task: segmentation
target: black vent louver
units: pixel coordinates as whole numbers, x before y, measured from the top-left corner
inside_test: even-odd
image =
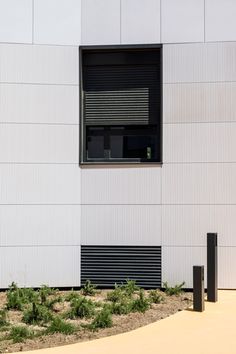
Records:
[[[81,246],[81,283],[84,284],[87,279],[91,280],[95,284],[102,287],[112,287],[116,283],[120,283],[128,279],[136,280],[137,284],[146,288],[161,288],[161,247],[157,246]]]

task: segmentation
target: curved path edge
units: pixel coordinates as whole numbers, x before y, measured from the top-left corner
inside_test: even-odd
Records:
[[[25,352],[28,354],[133,354],[153,354],[157,353],[168,354],[236,354],[236,291],[232,290],[223,290],[219,292],[219,301],[216,303],[210,303],[206,302],[206,310],[202,313],[194,312],[190,309],[181,312],[162,320],[126,333],[85,342],[57,347]]]

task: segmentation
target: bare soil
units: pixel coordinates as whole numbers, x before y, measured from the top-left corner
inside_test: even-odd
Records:
[[[152,304],[150,309],[143,313],[136,312],[125,315],[112,315],[113,325],[111,328],[100,329],[94,332],[87,329],[81,329],[73,335],[66,335],[59,333],[51,335],[45,335],[37,337],[33,339],[28,339],[21,343],[13,343],[12,340],[0,340],[0,353],[10,353],[58,346],[81,342],[130,331],[153,322],[158,321],[185,309],[192,305],[192,293],[183,293],[178,296],[168,296],[162,292],[162,295],[164,299],[160,304]],[[11,325],[22,325],[22,312],[9,310],[8,317]],[[94,297],[89,297],[91,300],[104,302],[107,294],[108,290],[102,290]],[[56,304],[54,309],[55,313],[62,313],[68,309],[68,303]],[[4,308],[6,301],[6,293],[0,293],[0,309]],[[77,325],[82,323],[86,323],[86,320],[68,320],[68,321]],[[27,326],[35,331],[40,329],[38,326]],[[58,293],[63,296],[67,293],[62,291]],[[0,336],[3,338],[4,333],[1,331]],[[147,296],[149,291],[144,291]]]

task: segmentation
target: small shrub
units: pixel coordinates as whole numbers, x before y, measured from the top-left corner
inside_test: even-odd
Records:
[[[87,327],[92,330],[96,330],[100,328],[104,328],[111,327],[112,325],[112,315],[110,310],[108,306],[105,306],[96,316],[92,322],[92,323]]]
[[[147,298],[145,298],[144,291],[142,289],[139,291],[138,298],[134,300],[133,299],[132,306],[132,312],[141,312],[143,313],[150,308],[150,304]]]
[[[121,302],[124,298],[125,297],[124,292],[123,292],[121,287],[119,285],[115,284],[115,289],[108,293],[107,294],[106,300],[116,303],[114,302]]]
[[[6,294],[7,295],[7,299],[6,308],[8,309],[23,310],[25,304],[31,303],[34,301],[38,301],[38,293],[31,288],[18,288],[17,284],[13,282],[9,287],[9,289]]]
[[[48,285],[42,285],[40,289],[39,290],[39,295],[41,303],[42,304],[46,304],[48,296],[53,295],[55,294],[56,290],[47,286]]]
[[[159,304],[160,303],[163,301],[163,296],[156,290],[151,290],[149,294],[149,299],[151,303]]]
[[[65,301],[71,302],[73,299],[77,299],[81,297],[81,295],[79,293],[72,290],[70,293],[65,296]]]
[[[7,335],[7,339],[11,339],[13,342],[14,343],[22,342],[26,339],[33,338],[34,334],[33,332],[26,327],[24,326],[13,326],[10,331],[8,337]]]
[[[94,315],[95,305],[91,300],[87,299],[84,297],[80,297],[78,298],[74,298],[71,302],[71,309],[66,316],[72,319],[79,317],[80,318],[89,318],[93,316]]]
[[[132,302],[125,300],[120,301],[122,302],[114,302],[110,305],[110,309],[112,313],[112,314],[121,315],[130,313],[132,310]]]
[[[47,323],[52,319],[52,315],[48,308],[43,305],[37,304],[34,302],[33,302],[30,308],[24,311],[22,320],[24,323],[31,324],[43,324]]]
[[[96,290],[96,286],[93,284],[92,284],[90,280],[86,280],[85,284],[82,289],[82,294],[86,296],[91,296],[95,295],[96,291],[95,288]]]
[[[7,317],[7,313],[6,309],[1,309],[0,312],[0,327],[8,326],[9,322],[8,324]]]
[[[68,323],[59,317],[57,316],[58,317],[54,317],[54,318],[50,324],[46,331],[46,334],[62,333],[66,335],[68,335],[72,334],[76,331],[76,327],[73,325],[69,323]]]
[[[129,296],[133,295],[136,292],[134,291],[139,291],[140,289],[141,288],[137,285],[135,280],[131,280],[127,279],[125,284],[123,284],[121,285],[121,289]]]
[[[20,312],[23,308],[23,304],[25,303],[25,299],[21,290],[21,289],[18,288],[17,284],[16,284],[13,282],[10,286],[8,291],[7,292],[7,298],[6,307],[7,309],[20,310]]]
[[[36,301],[38,299],[38,295],[37,291],[33,290],[35,289],[29,288],[20,288],[19,291],[20,291],[20,295],[24,301],[22,302],[27,303],[31,303],[32,301]]]
[[[57,297],[49,299],[48,298],[44,304],[44,306],[51,310],[53,310],[54,305],[57,303],[61,303],[63,300],[64,299],[60,296],[57,296]]]
[[[177,296],[181,294],[183,290],[182,288],[185,284],[185,282],[183,282],[180,284],[175,285],[174,287],[170,287],[167,282],[164,282],[163,284],[165,293],[170,296],[177,295]]]

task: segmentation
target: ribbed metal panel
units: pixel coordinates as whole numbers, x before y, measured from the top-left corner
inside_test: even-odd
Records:
[[[163,83],[170,83],[205,82],[220,82],[227,81],[231,82],[236,81],[236,63],[235,59],[236,55],[236,42],[220,42],[218,43],[197,43],[179,44],[163,45]]]
[[[192,288],[193,284],[193,265],[205,265],[205,281],[207,281],[206,272],[206,247],[186,247],[188,246],[180,247],[168,247],[162,246],[162,276],[163,282],[167,281],[170,286],[174,286],[183,282],[185,282],[184,287],[188,288]]]
[[[27,83],[25,84],[33,83],[50,84],[73,85],[78,85],[78,80],[79,76],[78,69],[78,51],[77,47],[69,46],[23,45],[11,44],[0,44],[0,56],[1,60],[0,71],[0,82],[17,83]]]
[[[193,163],[191,164],[164,164],[162,171],[162,203],[165,204],[236,204],[236,163]]]
[[[164,148],[163,147],[164,155],[163,162],[181,163],[208,162],[210,163],[215,162],[236,162],[236,122],[221,123],[204,123],[168,124],[164,126],[164,134],[163,138]]]
[[[164,112],[164,123],[180,123],[185,122],[189,123],[198,122],[213,122],[236,121],[235,111],[236,113],[236,82],[219,82],[217,83],[208,83],[166,84],[163,86]]]
[[[123,282],[127,279],[131,279],[136,280],[137,284],[143,287],[148,288],[161,287],[161,247],[157,246],[81,246],[81,280],[83,285],[88,278],[96,285],[104,287],[112,287],[115,283],[119,283]]]

